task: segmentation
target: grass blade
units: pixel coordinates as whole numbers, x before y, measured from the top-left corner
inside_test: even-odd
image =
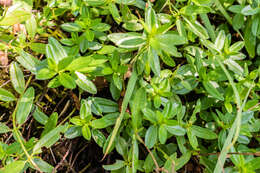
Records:
[[[131,97],[137,80],[137,76],[138,76],[135,70],[133,70],[131,77],[128,83],[126,93],[122,103],[121,112],[119,116],[116,121],[116,123],[113,130],[110,140],[105,152],[104,156],[102,160],[105,158],[109,151],[114,141],[120,126],[122,121],[124,117],[124,114],[127,108],[127,106],[129,102]]]

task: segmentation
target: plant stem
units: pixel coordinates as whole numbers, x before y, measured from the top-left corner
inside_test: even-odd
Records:
[[[235,121],[234,121],[230,130],[227,138],[222,149],[218,159],[217,164],[214,170],[214,173],[221,173],[221,169],[222,170],[229,150],[235,143],[239,135],[241,122],[242,116],[242,110],[245,104],[251,90],[253,86],[250,88],[249,89],[245,98],[242,105],[241,104],[241,99],[239,95],[238,91],[233,80],[228,71],[222,62],[220,58],[224,59],[223,55],[221,55],[220,57],[216,57],[216,59],[222,69],[227,77],[232,88],[234,92],[237,106],[237,115]]]

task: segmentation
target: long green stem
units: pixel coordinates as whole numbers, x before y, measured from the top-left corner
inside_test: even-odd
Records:
[[[227,77],[231,85],[234,92],[237,105],[237,115],[235,121],[234,121],[230,130],[227,138],[225,142],[222,150],[218,159],[217,164],[214,170],[214,173],[221,173],[226,159],[227,154],[229,150],[235,143],[239,135],[241,122],[242,116],[242,110],[245,104],[250,92],[252,88],[253,87],[249,88],[249,89],[245,98],[242,105],[241,104],[241,99],[239,95],[238,91],[233,80],[228,71],[224,65],[219,57],[216,57],[216,59],[222,69]],[[222,56],[221,56],[222,58],[224,57]]]
[[[109,152],[110,148],[111,148],[116,136],[122,121],[124,117],[124,115],[126,111],[128,104],[132,95],[133,91],[135,87],[136,82],[138,78],[138,76],[136,70],[134,69],[131,76],[127,86],[126,94],[125,94],[122,105],[120,114],[116,121],[116,123],[113,130],[112,134],[107,147],[103,158],[102,160],[104,159]]]

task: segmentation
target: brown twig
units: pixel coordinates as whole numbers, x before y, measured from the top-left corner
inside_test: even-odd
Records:
[[[69,147],[67,151],[64,156],[63,156],[61,161],[56,165],[52,172],[53,173],[57,172],[55,171],[58,170],[58,169],[62,164],[68,155],[70,151],[71,147],[72,142],[71,144],[70,142]]]
[[[88,145],[83,145],[85,146],[80,149],[80,150],[75,156],[72,162],[71,166],[73,167],[73,166],[79,155]]]
[[[160,168],[152,152],[151,151],[145,144],[141,137],[137,134],[137,138],[145,147],[150,154],[154,163],[156,167],[155,171],[157,172],[155,173],[159,173],[160,169]]]

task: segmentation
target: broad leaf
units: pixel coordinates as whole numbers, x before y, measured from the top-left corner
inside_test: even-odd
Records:
[[[202,81],[203,85],[208,93],[215,98],[223,101],[224,99],[223,95],[217,90],[218,84],[216,82],[208,81],[203,81],[203,83]]]
[[[57,65],[59,61],[67,57],[68,56],[65,50],[62,46],[55,38],[51,37],[48,40],[48,44],[46,48],[46,54],[47,58],[53,59],[56,63]]]
[[[0,88],[0,101],[8,102],[13,101],[17,100],[16,99],[16,97],[10,92],[9,91],[2,88]]]
[[[22,124],[25,122],[28,116],[31,111],[33,103],[35,92],[34,93],[34,88],[30,87],[31,88],[28,88],[22,96],[19,102],[18,103],[17,109],[16,116],[17,123],[21,125]]]
[[[26,161],[19,160],[15,160],[17,161],[14,161],[4,167],[5,168],[0,169],[0,172],[3,173],[14,173],[14,172],[18,173],[22,171],[26,163]]]
[[[138,48],[145,44],[146,40],[147,39],[140,34],[136,33],[114,33],[109,35],[108,34],[108,38],[118,46],[124,48]]]
[[[96,94],[97,93],[97,89],[94,83],[88,79],[85,75],[79,72],[75,72],[75,75],[76,73],[78,79],[75,81],[78,86],[82,89],[92,94]]]
[[[10,66],[10,76],[12,84],[14,88],[18,93],[22,94],[24,92],[25,88],[25,83],[24,76],[22,70],[21,70],[16,62],[12,62]]]
[[[146,132],[145,137],[145,144],[149,149],[153,147],[156,143],[157,142],[158,128],[157,126],[153,125],[154,126],[150,126]]]
[[[4,17],[0,22],[0,26],[10,26],[16,24],[21,23],[25,21],[31,17],[31,13],[26,9],[23,7],[22,3],[18,3],[20,2],[17,3],[9,8],[8,9],[5,16]]]
[[[210,140],[218,138],[217,137],[217,136],[214,132],[209,129],[200,127],[201,126],[192,125],[191,128],[192,133],[198,137],[201,138]]]
[[[48,133],[36,143],[33,149],[33,153],[39,153],[41,152],[41,148],[43,147],[47,147],[47,148],[51,147],[54,143],[58,141],[60,137],[60,134],[63,130],[64,132],[64,126],[57,126],[56,128],[52,130]]]

